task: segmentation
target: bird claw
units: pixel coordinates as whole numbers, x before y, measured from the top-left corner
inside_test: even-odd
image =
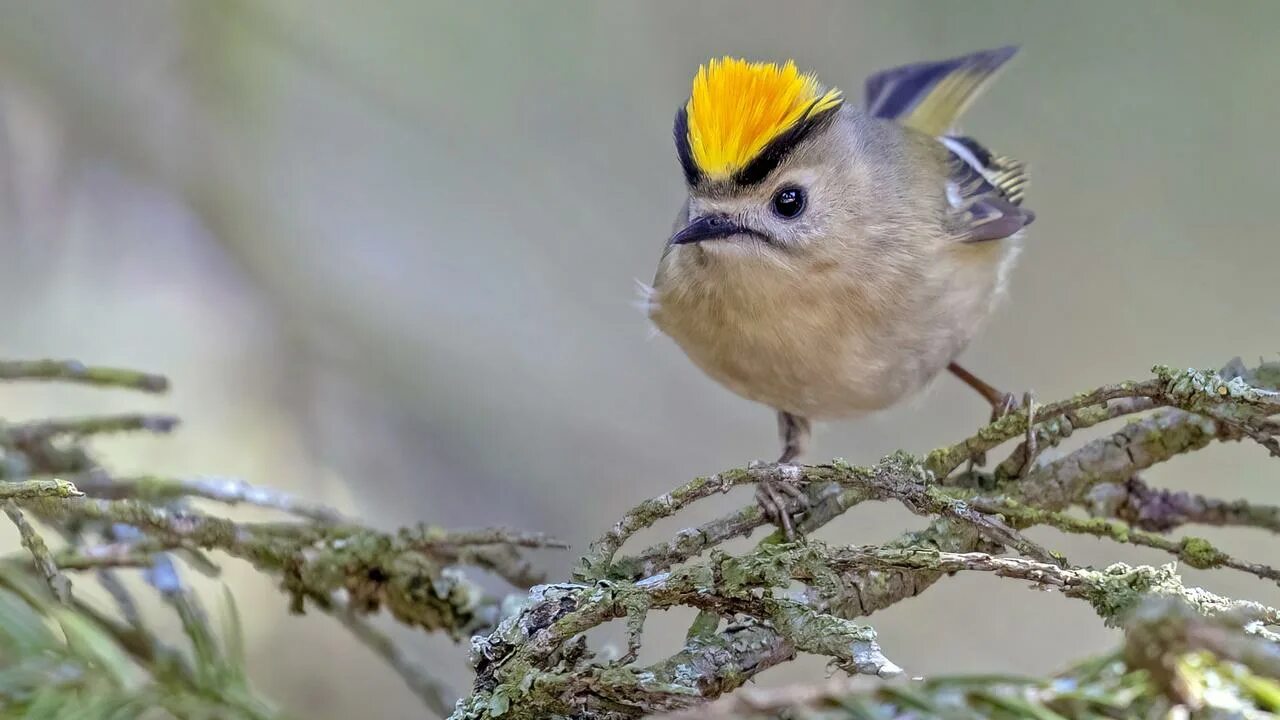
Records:
[[[1034,428],[1034,397],[1032,392],[1028,391],[1023,394],[1021,401],[1012,393],[1005,393],[997,404],[993,405],[989,422],[993,423],[1023,408],[1027,409],[1027,425],[1025,437],[1025,445],[1027,449],[1027,456],[1026,460],[1015,477],[1020,477],[1031,465],[1038,451],[1036,435]],[[973,454],[969,462],[968,470],[971,474],[975,468],[984,466],[987,460],[985,452]]]
[[[1013,393],[1005,393],[998,404],[992,406],[992,410],[989,422],[995,422],[1017,410],[1020,408],[1018,400]],[[1024,398],[1030,398],[1030,393],[1025,393]]]
[[[1015,474],[1014,478],[1021,477],[1032,467],[1039,450],[1035,425],[1035,408],[1034,397],[1032,391],[1026,391],[1022,399],[1022,406],[1026,408],[1026,426],[1024,443],[1025,451],[1025,459]]]
[[[779,527],[788,543],[796,538],[796,524],[798,517],[810,507],[809,497],[798,484],[799,476],[798,467],[781,463],[778,467],[780,475],[792,475],[792,477],[762,479],[756,484],[755,497],[766,518]]]

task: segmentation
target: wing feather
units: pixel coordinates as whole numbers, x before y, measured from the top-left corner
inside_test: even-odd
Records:
[[[905,125],[934,136],[945,134],[973,101],[989,84],[1003,65],[1017,52],[1017,46],[1007,46],[940,61],[927,61],[884,70],[869,77],[865,85],[867,112],[876,117],[894,119]]]
[[[947,197],[953,209],[960,241],[977,242],[1000,239],[1011,236],[1034,221],[1035,213],[1021,206],[1028,178],[1024,164],[1005,156],[996,156],[971,138],[944,136],[938,139],[947,149],[951,161],[947,181]]]

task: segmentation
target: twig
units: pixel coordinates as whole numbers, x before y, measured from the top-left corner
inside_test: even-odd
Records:
[[[646,501],[632,509],[610,530],[591,544],[587,553],[582,559],[574,577],[593,578],[607,577],[610,573],[610,564],[617,551],[627,539],[637,532],[664,518],[669,517],[696,501],[721,493],[727,492],[735,486],[754,482],[758,479],[747,469],[736,469],[712,476],[697,478],[671,492]]]
[[[1085,429],[1110,420],[1151,410],[1158,406],[1149,397],[1115,399],[1102,406],[1094,406],[1071,412],[1065,412],[1059,417],[1043,422],[1037,422],[1035,429],[1036,446],[1041,451],[1056,446],[1063,440],[1071,436],[1075,430]],[[998,479],[1016,478],[1026,465],[1027,447],[1025,441],[1018,444],[1013,452],[997,466],[993,474]]]
[[[636,580],[654,575],[692,558],[731,539],[748,535],[753,531],[769,522],[757,503],[695,527],[679,531],[672,540],[655,544],[636,555],[615,559],[608,568],[609,578],[617,580]]]
[[[653,575],[681,563],[736,537],[745,537],[758,528],[771,524],[758,504],[752,504],[696,527],[679,531],[672,540],[653,545],[637,555],[615,559],[610,568],[610,578],[634,580]],[[842,486],[838,481],[808,482],[809,509],[799,523],[798,530],[803,534],[813,532],[859,503],[872,499],[873,494],[865,488]],[[784,541],[780,530],[763,542],[775,544]]]
[[[452,710],[452,705],[446,699],[451,693],[422,667],[420,663],[406,655],[402,649],[389,637],[375,628],[360,615],[352,611],[344,601],[334,597],[329,613],[343,624],[360,641],[383,660],[400,676],[407,686],[431,712],[442,718],[448,717]]]
[[[405,531],[406,538],[416,546],[433,549],[447,547],[456,547],[480,545],[504,545],[516,547],[566,549],[570,546],[566,543],[543,533],[523,531],[509,528],[490,528],[467,530],[446,530],[442,528],[420,525],[417,531]]]
[[[114,542],[106,544],[90,546],[76,550],[67,550],[60,553],[56,559],[58,566],[65,570],[107,570],[115,568],[147,568],[151,566],[154,553],[167,549],[176,549],[175,547],[149,543]]]
[[[1123,483],[1111,483],[1095,486],[1086,495],[1084,502],[1092,515],[1115,517],[1141,529],[1162,532],[1190,523],[1218,526],[1256,527],[1280,534],[1280,506],[1257,504],[1241,499],[1228,501],[1187,492],[1151,488],[1136,475]]]
[[[1047,525],[1071,534],[1085,534],[1129,544],[1148,547],[1168,552],[1195,568],[1229,567],[1280,583],[1280,572],[1266,565],[1243,562],[1219,550],[1203,538],[1189,537],[1175,540],[1153,533],[1135,529],[1099,518],[1081,519],[1062,512],[1045,511],[1021,505],[1009,500],[974,499],[973,504],[989,512],[1002,514],[1016,526],[1023,529],[1038,525]]]
[[[123,499],[130,498],[160,503],[179,497],[200,497],[230,505],[245,504],[272,509],[329,524],[348,522],[338,510],[322,505],[303,501],[290,494],[269,488],[255,486],[235,478],[200,477],[187,479],[156,476],[112,477],[101,471],[93,471],[76,477],[76,486],[89,496],[106,499]]]
[[[1055,510],[1083,501],[1089,491],[1099,484],[1124,482],[1139,472],[1182,454],[1203,448],[1219,437],[1219,427],[1213,420],[1178,410],[1164,410],[1130,423],[1112,435],[1091,441],[1070,455],[1039,466],[1025,479],[999,485],[995,492],[1012,492],[1015,499],[1028,505]]]
[[[15,443],[28,443],[58,436],[82,437],[87,435],[139,431],[166,433],[172,431],[180,422],[175,416],[130,413],[126,414],[54,419],[11,425],[0,429],[0,435]]]
[[[1240,617],[1280,626],[1280,611],[1257,603],[1227,599],[1197,588],[1185,588],[1171,567],[1157,568],[1116,564],[1102,570],[1073,567],[1068,568],[1023,558],[994,556],[986,553],[959,553],[939,552],[922,548],[895,549],[876,546],[855,546],[831,549],[816,546],[805,551],[820,557],[834,569],[919,569],[940,572],[972,571],[991,572],[998,576],[1028,580],[1041,589],[1057,589],[1068,595],[1088,599],[1104,619],[1115,620],[1131,609],[1148,594],[1177,598],[1206,614],[1237,613]],[[814,562],[787,565],[795,560],[780,555],[775,561],[793,570],[812,567]],[[801,571],[796,579],[805,579],[806,575]]]
[[[1154,366],[1153,373],[1157,376],[1152,380],[1106,385],[1073,398],[1036,408],[1037,423],[1045,423],[1064,415],[1124,398],[1147,398],[1155,405],[1178,407],[1184,411],[1206,414],[1218,406],[1227,405],[1247,406],[1265,415],[1280,414],[1280,393],[1251,386],[1241,377],[1226,379],[1214,371],[1175,370],[1165,366]],[[939,477],[948,475],[968,459],[990,450],[1004,442],[1025,433],[1027,420],[1026,409],[1013,412],[983,428],[975,435],[955,445],[930,453],[926,461],[927,467]],[[1256,433],[1256,429],[1236,420],[1217,414],[1215,419],[1232,423],[1240,430]],[[1136,411],[1139,405],[1128,408]]]
[[[21,510],[13,499],[3,501],[4,512],[19,530],[23,545],[31,554],[36,568],[45,579],[57,599],[65,604],[71,601],[71,582],[59,569],[43,539],[25,517]]]
[[[77,497],[84,494],[73,483],[59,479],[37,479],[12,482],[0,482],[0,499],[26,499],[40,497],[58,497],[62,498]]]
[[[854,489],[853,493],[841,497],[844,508],[864,499],[897,500],[914,513],[922,515],[942,515],[970,525],[993,542],[1013,547],[1023,554],[1045,561],[1058,561],[1056,557],[1002,523],[998,518],[974,511],[963,502],[930,485],[929,477],[917,459],[899,452],[868,468],[853,467],[841,461],[829,464],[797,467],[771,465],[732,470],[709,478],[699,478],[674,492],[645,502],[628,513],[620,523],[592,546],[575,577],[585,579],[635,574],[638,569],[655,570],[684,555],[689,549],[660,547],[644,554],[639,562],[631,560],[616,570],[609,565],[613,555],[624,540],[637,530],[697,500],[737,485],[775,480],[825,488],[833,484]],[[727,521],[717,521],[710,534],[700,537],[721,540],[731,533],[740,535],[746,525],[758,522],[756,514],[740,513]],[[694,545],[707,546],[696,534],[690,534]]]
[[[308,599],[323,606],[336,590],[346,589],[355,608],[368,613],[385,606],[403,623],[462,637],[492,625],[494,605],[476,586],[448,565],[467,561],[526,582],[532,573],[510,546],[479,546],[455,553],[442,549],[438,555],[412,546],[401,537],[354,526],[307,523],[241,523],[196,512],[169,510],[133,500],[104,500],[86,497],[54,500],[45,498],[25,500],[45,517],[120,523],[138,528],[146,537],[135,542],[116,543],[65,555],[64,562],[78,569],[144,565],[154,552],[196,548],[221,550],[250,562],[260,570],[281,575],[293,609],[301,613]]]
[[[45,381],[63,381],[103,387],[118,387],[154,393],[166,392],[169,387],[168,379],[163,376],[124,369],[103,367],[91,367],[74,360],[47,360],[29,361],[0,361],[0,380]]]
[[[754,687],[745,687],[735,694],[705,706],[701,706],[668,716],[663,720],[733,720],[744,716],[765,715],[774,715],[783,711],[810,707],[818,703],[854,694],[861,684],[850,678],[829,678],[821,683],[806,683],[774,688]]]
[[[107,568],[103,568],[96,573],[99,583],[115,602],[120,612],[121,616],[128,625],[141,629],[143,625],[141,613],[132,595],[114,570]]]

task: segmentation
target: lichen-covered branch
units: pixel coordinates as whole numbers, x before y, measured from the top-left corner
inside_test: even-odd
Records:
[[[355,611],[370,613],[384,607],[404,623],[461,637],[494,623],[495,606],[481,591],[452,567],[464,563],[485,565],[487,545],[473,545],[474,534],[464,535],[462,545],[449,545],[447,534],[428,528],[406,529],[392,535],[352,525],[289,523],[241,523],[189,510],[174,510],[134,500],[103,500],[89,497],[64,499],[35,498],[24,503],[47,519],[129,525],[142,533],[140,540],[83,547],[59,559],[64,567],[79,569],[146,564],[153,553],[188,548],[221,551],[252,563],[258,569],[278,575],[295,611],[302,612],[307,599],[324,607],[335,592],[345,591]],[[489,569],[503,571],[506,565],[493,565]]]
[[[613,664],[599,664],[573,642],[582,634],[611,620],[640,618],[630,625],[636,632],[646,612],[684,605],[763,629],[765,638],[777,637],[785,646],[769,650],[764,658],[792,657],[798,650],[827,656],[850,671],[887,677],[902,672],[881,653],[873,629],[815,610],[802,601],[777,596],[770,591],[790,582],[780,572],[767,579],[745,571],[740,560],[719,555],[710,561],[650,577],[636,583],[603,581],[591,584],[569,583],[537,587],[522,610],[507,617],[491,635],[473,640],[472,661],[477,673],[477,688],[485,688],[455,710],[454,718],[506,717],[531,719],[568,714],[578,707],[601,707],[599,717],[637,717],[657,709],[679,708],[704,697],[700,688],[733,684],[729,674],[742,672],[741,662],[728,662],[727,648],[718,657],[725,663],[701,666],[708,675],[695,675],[687,666],[664,679],[657,668],[642,671]],[[556,682],[532,688],[526,681],[533,673],[558,675]],[[741,645],[742,634],[725,630],[733,636],[732,646],[747,651],[762,649],[762,644]],[[698,657],[697,639],[687,651],[691,660]],[[614,689],[601,691],[601,678],[608,677]],[[768,665],[762,659],[752,666],[752,672]]]
[[[920,592],[945,573],[965,569],[1025,578],[1089,600],[1109,620],[1138,598],[1171,587],[1169,570],[1112,568],[1107,571],[1063,567],[1060,557],[1023,542],[1015,528],[1066,517],[1061,510],[1082,503],[1093,486],[1132,478],[1137,472],[1218,439],[1259,438],[1260,418],[1270,418],[1280,407],[1273,391],[1248,385],[1239,374],[1227,380],[1214,373],[1157,368],[1155,380],[1113,385],[1038,409],[1034,433],[1051,444],[1073,430],[1163,406],[1177,407],[1134,421],[1112,436],[1090,443],[1075,453],[1014,478],[998,469],[993,482],[937,483],[967,459],[1026,432],[1026,414],[1006,416],[963,443],[931,454],[921,463],[901,453],[867,469],[838,463],[801,468],[794,479],[809,486],[813,507],[805,521],[811,530],[864,500],[896,499],[917,513],[935,518],[930,526],[882,547],[825,555],[801,565],[821,571],[783,573],[784,578],[808,584],[803,607],[824,619],[862,616]],[[590,550],[577,575],[581,580],[608,577],[612,587],[669,581],[689,569],[671,569],[711,550],[713,554],[718,543],[750,532],[763,522],[758,510],[748,507],[684,532],[633,557],[614,558],[624,541],[633,533],[715,492],[784,470],[754,466],[701,479],[638,507]],[[599,688],[595,668],[539,665],[536,657],[516,661],[506,675],[482,674],[476,692],[454,717],[520,716],[514,698],[539,712],[565,712],[567,708],[596,708],[602,695],[582,688]],[[716,668],[706,668],[660,703],[646,693],[650,711],[691,702],[690,693],[710,698],[771,664],[738,663],[744,650],[733,633],[715,629],[692,636],[686,655],[694,648],[720,659],[732,681]],[[772,623],[760,622],[761,608],[755,608],[750,655],[767,658],[789,657],[798,646]],[[1245,565],[1194,542],[1131,534],[1150,545],[1172,550],[1201,564],[1236,565],[1268,575],[1269,568]],[[751,562],[796,558],[795,552],[815,552],[816,543],[804,551],[788,550],[774,535],[735,567],[761,569]],[[549,673],[560,680],[546,685],[549,695],[530,694],[525,679]],[[581,711],[580,717],[632,717],[614,698],[610,711]],[[561,627],[553,646],[569,646],[585,627]],[[764,589],[779,586],[781,578],[758,573],[746,583]],[[1012,507],[1034,509],[1048,514],[1031,523],[1027,516],[1004,512]],[[1032,558],[1002,558],[989,554],[1007,547],[1018,549]],[[519,646],[502,658],[523,658]],[[536,604],[540,611],[562,604]],[[713,575],[725,578],[723,563]],[[1273,611],[1259,611],[1273,623]],[[1108,537],[1122,531],[1108,526]],[[999,518],[1013,518],[1013,528]]]
[[[37,607],[44,601],[13,572],[24,567],[47,583],[50,592],[65,608],[61,622],[81,624],[108,639],[94,640],[96,647],[116,646],[153,677],[155,691],[185,698],[182,692],[204,693],[212,706],[226,693],[243,698],[240,669],[221,654],[198,599],[182,582],[178,558],[200,572],[218,571],[205,552],[218,550],[279,578],[296,612],[309,605],[337,615],[361,640],[374,646],[434,712],[445,712],[446,705],[425,673],[412,674],[399,649],[371,628],[364,617],[384,608],[400,623],[461,638],[494,627],[498,618],[498,600],[486,596],[460,569],[471,564],[507,578],[521,590],[540,580],[522,549],[564,546],[543,535],[499,528],[457,531],[421,526],[388,533],[361,526],[329,508],[238,480],[214,478],[121,477],[104,470],[83,441],[107,433],[135,431],[170,432],[178,421],[169,415],[127,414],[0,423],[0,502],[20,533],[31,560],[7,562],[0,571],[0,585],[21,593]],[[0,380],[63,381],[157,392],[167,389],[167,380],[156,375],[56,361],[0,362]],[[118,571],[136,568],[179,616],[191,646],[190,659],[155,640]],[[68,573],[93,571],[126,620],[123,626],[72,596]],[[196,510],[192,500],[211,500],[229,506],[247,504],[277,510],[289,516],[287,521],[246,523]],[[232,714],[191,708],[192,714],[152,701],[177,716],[268,717],[258,706],[238,706]],[[66,541],[59,548],[47,542],[32,520]],[[61,716],[89,717],[73,698]],[[108,667],[131,665],[128,660],[97,658]],[[0,687],[0,706],[9,710],[13,702]],[[212,678],[220,685],[208,692],[201,683]],[[113,712],[134,715],[126,703]]]
[[[66,498],[79,496],[83,494],[73,483],[58,479],[35,479],[14,482],[0,483],[0,499],[26,499],[40,497],[57,497]]]
[[[1064,401],[1037,407],[1035,411],[1036,423],[1043,424],[1091,407],[1104,408],[1111,400],[1145,398],[1154,406],[1173,407],[1219,420],[1237,431],[1256,430],[1254,420],[1280,413],[1280,391],[1251,385],[1241,376],[1226,378],[1217,372],[1191,369],[1179,371],[1159,364],[1152,369],[1156,377],[1150,380],[1107,385]],[[1026,409],[1020,409],[1001,418],[960,443],[931,453],[926,460],[927,467],[939,477],[948,475],[966,461],[1026,432],[1028,418]],[[1147,409],[1145,402],[1125,408],[1131,412]]]
[[[31,555],[36,568],[44,578],[57,599],[65,604],[71,599],[71,582],[60,570],[43,538],[31,524],[13,499],[7,499],[2,504],[4,512],[18,529],[23,545]]]
[[[1017,527],[1024,528],[1040,525],[1050,526],[1068,533],[1092,535],[1096,537],[1112,539],[1118,542],[1153,548],[1172,554],[1192,567],[1203,569],[1218,567],[1227,567],[1250,573],[1265,579],[1280,582],[1280,571],[1264,564],[1243,562],[1220,550],[1204,538],[1189,536],[1177,539],[1099,518],[1083,519],[1061,512],[1038,510],[1006,499],[998,505],[991,506],[984,500],[975,500],[974,505],[987,511],[1004,515]]]
[[[1096,485],[1085,495],[1085,507],[1095,516],[1117,518],[1137,528],[1157,532],[1165,532],[1187,524],[1218,526],[1254,527],[1280,534],[1280,506],[1257,503],[1242,499],[1227,501],[1189,492],[1152,488],[1135,475],[1124,482]]]
[[[1163,717],[1272,717],[1280,708],[1280,657],[1272,641],[1239,631],[1238,622],[1226,615],[1203,615],[1176,599],[1155,597],[1145,600],[1130,612],[1124,624],[1126,640],[1118,652],[1081,662],[1049,679],[1008,675],[943,675],[907,685],[882,685],[869,690],[841,678],[774,688],[747,688],[712,704],[664,717],[670,720],[766,720],[801,717],[811,720],[837,720],[999,717],[1008,720],[1052,720],[1082,717],[1146,718]]]
[[[1025,537],[1021,530],[1040,525],[1163,550],[1194,567],[1232,567],[1280,581],[1280,571],[1228,555],[1201,538],[1166,535],[1187,522],[1280,528],[1276,507],[1148,488],[1138,473],[1216,441],[1251,440],[1277,454],[1280,425],[1279,363],[1249,369],[1236,362],[1220,373],[1156,367],[1152,379],[1113,385],[1003,417],[965,440],[922,456],[899,452],[865,467],[841,461],[802,467],[757,464],[694,480],[633,508],[588,548],[569,583],[545,584],[523,551],[562,545],[545,536],[502,529],[460,530],[420,527],[390,533],[373,530],[324,507],[237,480],[116,476],[100,467],[81,439],[117,430],[171,430],[175,422],[163,416],[127,415],[0,424],[0,495],[32,553],[23,566],[56,589],[67,573],[96,572],[129,622],[109,621],[64,592],[69,612],[80,613],[143,667],[189,667],[181,682],[199,684],[201,667],[220,665],[239,678],[211,635],[197,599],[180,583],[178,559],[204,572],[217,570],[206,553],[225,553],[277,578],[296,611],[315,607],[335,616],[385,659],[434,713],[447,707],[442,688],[365,619],[382,608],[403,625],[471,638],[475,686],[453,709],[452,718],[624,720],[679,710],[733,717],[797,711],[892,717],[954,710],[1035,718],[1194,706],[1207,701],[1187,689],[1196,672],[1252,689],[1239,695],[1260,708],[1276,696],[1260,679],[1277,671],[1280,616],[1273,608],[1184,586],[1171,567],[1082,567]],[[1088,601],[1104,622],[1126,630],[1126,645],[1113,660],[1075,667],[1066,676],[1106,691],[1084,699],[1041,681],[985,680],[956,694],[958,680],[881,686],[861,694],[842,682],[743,695],[709,709],[705,703],[739,688],[763,671],[805,653],[823,656],[845,673],[885,678],[903,672],[882,651],[875,631],[858,620],[915,594],[955,572],[981,572]],[[743,507],[629,556],[620,554],[630,537],[704,498],[765,479],[797,482],[811,500],[796,527],[808,535],[862,502],[896,501],[928,523],[883,545],[834,547],[817,542],[788,543],[775,531],[748,552],[728,556],[718,546],[766,524],[758,506]],[[139,567],[181,618],[193,650],[189,661],[148,634],[135,602],[113,574]],[[1029,464],[1026,443],[1019,444],[988,473],[957,470],[967,461],[1030,433],[1043,450],[1077,430],[1124,418],[1125,426],[1053,461]],[[166,386],[151,376],[46,362],[0,365],[0,379],[58,379],[152,390]],[[637,664],[647,614],[681,606],[699,611],[681,650],[648,666]],[[516,603],[486,596],[462,572],[470,564],[495,573],[529,595]],[[285,514],[279,522],[244,522],[203,511],[201,501],[262,506]],[[588,632],[615,621],[626,626],[626,648],[618,657],[596,652],[586,641]],[[28,515],[69,541],[52,550],[26,519]],[[1099,517],[1080,519],[1073,508],[1086,508]]]
[[[156,476],[114,477],[98,469],[75,477],[74,485],[83,493],[93,497],[107,499],[133,499],[156,503],[163,503],[182,498],[203,498],[231,505],[243,504],[272,509],[325,523],[340,523],[345,521],[344,517],[334,509],[306,501],[274,489],[255,486],[237,478],[177,478]]]

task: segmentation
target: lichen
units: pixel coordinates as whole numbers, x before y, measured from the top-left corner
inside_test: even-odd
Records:
[[[1182,560],[1192,567],[1199,569],[1207,569],[1220,566],[1227,556],[1202,537],[1189,536],[1182,539],[1179,554]]]

